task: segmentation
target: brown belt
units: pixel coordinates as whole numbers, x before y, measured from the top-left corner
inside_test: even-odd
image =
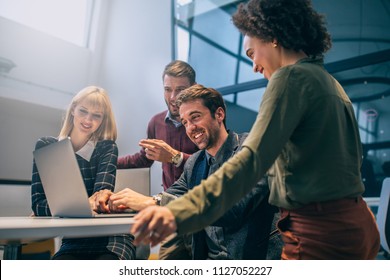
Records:
[[[318,211],[316,212],[326,211],[337,210],[339,207],[351,205],[359,203],[363,198],[360,196],[352,198],[344,198],[336,200],[327,201],[310,203],[299,208],[290,210],[282,208],[281,207],[281,212],[287,211],[299,213],[302,212],[309,212]]]

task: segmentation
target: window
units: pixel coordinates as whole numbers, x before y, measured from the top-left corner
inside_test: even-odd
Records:
[[[89,29],[91,13],[94,1],[92,0],[28,0],[0,0],[0,16],[14,21],[51,35],[83,47],[87,47],[88,43]]]
[[[369,185],[369,180],[365,181],[367,191],[365,195],[377,196],[384,176],[389,176],[388,172],[390,159],[390,89],[390,33],[388,33],[390,4],[386,1],[375,0],[369,1],[361,1],[351,9],[347,1],[339,1],[335,4],[328,1],[312,0],[314,6],[320,13],[325,14],[328,29],[332,37],[333,47],[324,57],[325,65],[330,73],[339,81],[353,103],[359,125],[361,138],[365,152],[365,159],[371,162],[375,176],[373,184]],[[217,89],[223,94],[226,101],[252,112],[257,113],[267,82],[259,73],[253,73],[252,63],[246,56],[242,46],[242,38],[231,21],[231,17],[240,3],[247,2],[246,0],[173,0],[175,7],[174,20],[177,38],[176,45],[176,58],[187,61],[197,70],[197,82]],[[240,121],[240,125],[252,120]]]

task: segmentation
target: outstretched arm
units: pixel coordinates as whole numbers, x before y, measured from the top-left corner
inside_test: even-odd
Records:
[[[157,245],[167,237],[176,231],[177,227],[176,225],[175,218],[172,213],[169,209],[165,207],[156,206],[152,206],[146,208],[134,217],[135,223],[132,227],[130,233],[135,236],[134,243],[135,245],[139,245],[142,242],[146,244],[150,243],[152,247],[153,246]]]

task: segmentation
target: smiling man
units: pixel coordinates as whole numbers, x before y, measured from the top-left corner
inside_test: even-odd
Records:
[[[159,195],[159,200],[139,194],[129,189],[113,194],[110,198],[111,208],[131,208],[135,210],[141,210],[147,206],[159,204],[164,205],[188,192],[220,167],[226,161],[241,149],[242,144],[248,133],[240,134],[227,130],[225,122],[226,116],[226,108],[221,94],[212,88],[207,88],[201,85],[194,85],[182,91],[176,101],[180,114],[180,119],[186,131],[187,136],[195,143],[200,150],[191,156],[185,164],[183,174],[171,187]],[[196,233],[192,237],[192,259],[266,259],[272,223],[276,209],[268,204],[269,190],[265,178],[253,187],[252,191],[235,205],[223,216],[211,225]],[[281,246],[274,244],[269,248],[275,258],[279,259]],[[168,246],[169,242],[163,245]]]
[[[196,75],[195,71],[188,63],[179,60],[175,60],[166,65],[162,74],[164,93],[164,100],[168,109],[153,116],[149,122],[147,130],[147,138],[140,140],[139,144],[142,148],[139,152],[119,157],[118,162],[118,169],[134,168],[151,167],[155,160],[161,162],[162,170],[162,182],[164,190],[174,183],[180,176],[183,171],[183,167],[185,162],[191,154],[197,151],[197,147],[190,141],[186,135],[185,130],[180,121],[179,112],[176,103],[176,98],[181,91],[196,83]]]

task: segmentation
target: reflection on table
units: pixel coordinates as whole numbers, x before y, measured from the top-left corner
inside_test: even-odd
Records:
[[[20,245],[57,237],[59,236],[68,238],[105,236],[108,235],[129,233],[131,226],[133,223],[133,218],[126,217],[112,218],[63,218],[41,217],[0,217],[0,244],[5,245],[3,259],[16,259],[20,251]]]

